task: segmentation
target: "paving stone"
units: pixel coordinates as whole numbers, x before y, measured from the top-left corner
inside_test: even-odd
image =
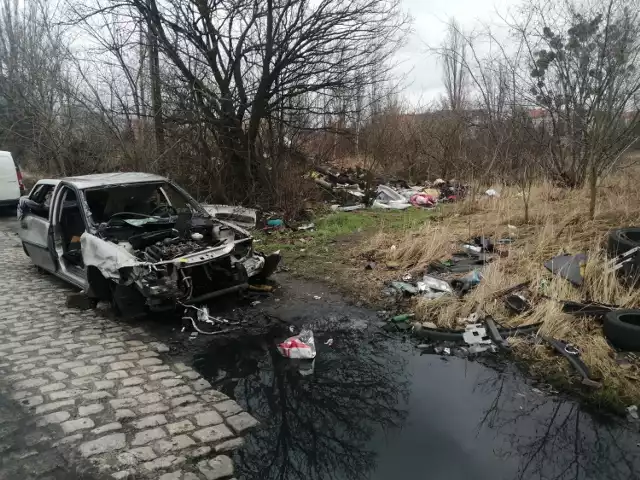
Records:
[[[172,398],[171,401],[170,399],[172,407],[174,407],[182,405],[189,403],[193,403],[198,401],[198,398],[194,395],[190,394],[192,395],[188,395],[179,397]]]
[[[143,431],[136,433],[131,445],[136,446],[145,445],[155,440],[157,440],[166,436],[165,430],[159,427],[157,428],[151,429]]]
[[[244,446],[244,440],[241,436],[237,438],[233,438],[220,443],[216,444],[214,448],[217,453],[221,453],[230,452],[240,448]]]
[[[226,401],[214,404],[213,407],[225,417],[227,417],[242,412],[242,409],[239,404],[232,400],[228,400]]]
[[[175,418],[181,418],[185,416],[192,415],[200,412],[206,408],[202,403],[193,403],[189,404],[179,407],[175,408],[172,412]]]
[[[222,440],[233,436],[232,432],[229,429],[226,425],[222,424],[216,426],[208,427],[197,431],[192,434],[197,439],[202,442],[214,442]]]
[[[38,396],[34,396],[23,399],[21,402],[24,406],[28,407],[32,407],[40,405],[45,401],[41,395],[36,395]]]
[[[104,409],[104,405],[100,404],[93,404],[85,406],[80,406],[78,409],[78,413],[80,416],[84,416],[93,415],[102,412]]]
[[[174,472],[166,473],[160,476],[158,480],[179,480],[183,479],[183,472],[180,470]]]
[[[61,423],[61,426],[64,432],[64,433],[68,434],[76,432],[78,430],[82,430],[92,428],[95,426],[94,422],[89,418],[80,418],[82,419],[71,420]]]
[[[192,393],[192,391],[190,387],[186,385],[182,385],[164,390],[164,394],[169,398],[173,397],[180,396],[187,394]]]
[[[56,371],[51,367],[43,367],[32,370],[29,374],[32,376],[35,376],[45,374],[46,374]]]
[[[95,376],[84,376],[79,378],[75,378],[70,381],[71,384],[75,386],[80,386],[89,389],[89,385],[93,385],[97,379],[97,377]]]
[[[134,478],[136,474],[135,470],[131,469],[127,469],[127,470],[118,471],[118,472],[112,474],[111,476],[116,480],[123,480],[131,478]]]
[[[232,460],[227,455],[220,455],[208,461],[204,460],[198,463],[197,467],[207,480],[216,480],[221,478],[230,477],[234,472]]]
[[[75,397],[77,397],[86,392],[86,390],[80,389],[72,389],[68,390],[61,390],[49,393],[49,398],[53,401],[55,401]]]
[[[126,350],[123,348],[117,347],[119,348],[114,348],[106,349],[106,350],[102,352],[102,354],[111,356],[118,355],[126,353]]]
[[[128,377],[128,373],[123,370],[120,370],[116,371],[112,371],[107,373],[104,378],[108,380],[112,380],[125,378]]]
[[[142,464],[143,470],[150,472],[155,471],[161,469],[165,469],[182,463],[187,459],[184,457],[177,457],[173,455],[167,455],[148,462]]]
[[[135,418],[136,414],[131,410],[127,409],[120,409],[115,411],[116,420],[120,420],[130,418]]]
[[[132,352],[128,353],[122,354],[118,356],[118,360],[122,361],[133,360],[137,360],[141,357],[140,356],[137,352]]]
[[[71,370],[72,368],[76,368],[85,366],[84,362],[78,361],[68,361],[64,363],[61,363],[58,367],[59,370]]]
[[[59,371],[55,371],[47,374],[52,380],[61,381],[59,380],[64,380],[68,378],[68,374],[64,372]]]
[[[81,444],[79,448],[83,457],[89,457],[95,455],[114,451],[122,449],[126,447],[126,437],[124,433],[116,433],[101,437],[97,439]]]
[[[122,380],[121,384],[123,387],[127,387],[139,385],[146,383],[144,379],[140,377],[130,377]]]
[[[100,435],[107,432],[121,429],[122,425],[118,422],[114,422],[98,427],[91,431],[92,434],[96,435]]]
[[[103,390],[113,388],[115,387],[115,382],[111,380],[102,380],[94,382],[95,388],[98,390]]]
[[[133,423],[134,427],[138,429],[145,429],[166,424],[167,421],[164,415],[153,415],[141,419]]]
[[[110,404],[113,409],[117,409],[128,408],[136,406],[139,402],[134,398],[125,398],[121,399],[114,399],[109,401]]]
[[[140,395],[144,394],[144,390],[141,388],[136,386],[134,387],[130,387],[119,389],[117,392],[117,397],[136,397]]]
[[[137,361],[138,365],[143,366],[147,366],[162,365],[162,360],[158,358],[150,357],[152,358],[147,358]]]
[[[118,454],[117,458],[120,463],[126,465],[135,466],[139,463],[149,461],[155,459],[157,456],[153,449],[150,447],[140,447],[132,449],[125,452]]]
[[[103,356],[91,359],[90,362],[91,363],[95,365],[99,365],[110,364],[117,361],[117,358],[113,355],[106,355],[108,356]],[[101,352],[102,354],[107,353],[105,352]]]
[[[149,345],[156,349],[157,352],[162,353],[166,353],[170,351],[170,348],[164,344],[159,342],[153,342]]]
[[[182,372],[183,371],[191,369],[183,363],[176,363],[173,365],[173,369],[178,372]]]
[[[228,396],[222,393],[215,390],[206,390],[208,391],[199,392],[198,394],[200,398],[204,401],[208,403],[216,403],[224,401],[229,400]]]
[[[153,448],[156,453],[161,456],[173,451],[178,452],[185,449],[196,445],[196,443],[193,439],[186,435],[179,435],[174,437],[166,439],[162,439],[157,441],[153,444]]]
[[[201,391],[206,390],[211,388],[211,384],[207,381],[201,378],[191,384],[194,390],[199,391]]]
[[[123,342],[127,345],[132,346],[144,346],[144,344],[142,341],[136,340],[130,340]]]
[[[83,377],[89,375],[101,374],[101,367],[97,365],[92,365],[90,366],[79,367],[71,369],[72,373],[78,377]]]
[[[91,346],[82,348],[82,353],[91,353],[100,352],[104,350],[104,347],[100,345],[95,345]]]
[[[211,410],[206,412],[200,413],[195,415],[196,424],[202,427],[220,424],[223,422],[223,418],[215,411]]]
[[[112,398],[112,394],[106,391],[98,391],[94,392],[91,392],[83,395],[83,399],[90,401],[95,401],[107,398]]]
[[[16,390],[20,390],[41,387],[48,384],[50,382],[43,378],[29,378],[29,379],[16,382],[12,387]]]
[[[155,404],[140,406],[137,410],[143,415],[147,415],[152,414],[163,413],[169,411],[170,409],[168,405],[161,403],[155,403]]]
[[[209,454],[212,450],[212,448],[208,446],[201,446],[187,453],[187,456],[193,458],[197,458],[209,455]]]
[[[149,392],[151,393],[146,393],[137,397],[137,398],[140,403],[147,404],[151,404],[160,402],[163,398],[159,393],[155,392]]]
[[[200,376],[201,375],[197,372],[192,370],[189,370],[182,372],[181,375],[186,378],[193,380],[198,379]]]
[[[184,380],[180,379],[170,378],[169,379],[165,379],[161,381],[162,386],[167,388],[174,387],[179,385],[184,384]]]
[[[123,370],[130,368],[134,368],[135,366],[132,362],[128,361],[118,361],[120,362],[115,362],[111,364],[109,366],[112,371],[116,371]]]
[[[44,416],[36,421],[37,426],[43,426],[51,424],[59,424],[63,422],[68,420],[71,416],[69,412],[65,411],[58,411],[60,412],[55,412]]]
[[[81,441],[83,438],[83,434],[75,434],[63,438],[53,444],[53,447],[75,443]]]
[[[192,422],[188,420],[182,421],[170,424],[166,427],[171,435],[174,435],[187,432],[196,429]]]
[[[42,414],[51,412],[70,406],[75,405],[75,400],[73,399],[62,400],[62,401],[47,403],[36,407],[35,414]]]
[[[171,368],[167,365],[151,365],[153,366],[148,366],[147,365],[146,370],[153,373],[164,371],[167,371]]]
[[[169,371],[161,371],[163,372],[153,373],[149,375],[150,380],[154,381],[157,380],[171,378],[175,378],[176,376],[177,375],[173,372]]]
[[[158,357],[159,355],[160,354],[155,351],[141,351],[140,350],[139,355],[141,358],[145,358]]]

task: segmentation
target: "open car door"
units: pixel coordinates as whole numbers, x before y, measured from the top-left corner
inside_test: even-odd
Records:
[[[51,220],[53,212],[53,203],[55,196],[56,185],[43,183],[35,186],[29,196],[20,198],[19,209],[18,207],[20,227],[19,235],[22,241],[25,251],[34,264],[50,272],[56,272],[59,267],[58,259],[54,246],[53,231],[51,227]]]

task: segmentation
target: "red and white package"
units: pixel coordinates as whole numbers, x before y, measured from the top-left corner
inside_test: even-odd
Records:
[[[290,337],[278,345],[278,349],[283,357],[295,359],[313,359],[316,355],[316,349],[312,330],[303,329],[298,335]]]

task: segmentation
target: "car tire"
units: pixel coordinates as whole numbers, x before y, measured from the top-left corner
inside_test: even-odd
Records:
[[[607,250],[610,256],[614,257],[624,253],[633,248],[640,246],[640,228],[631,227],[627,228],[616,229],[609,232],[607,244]]]
[[[612,345],[622,350],[631,351],[640,351],[640,310],[634,309],[614,310],[604,315],[603,329],[605,337],[609,340]]]
[[[626,252],[633,248],[640,246],[640,228],[630,227],[628,228],[616,229],[609,232],[607,243],[607,251],[609,256],[613,258]],[[618,274],[628,285],[637,285],[640,279],[640,251],[632,255],[631,260],[623,264],[622,268],[618,269]]]
[[[30,257],[30,256],[26,248],[26,246],[24,242],[22,242],[22,247],[26,256],[29,257]]]

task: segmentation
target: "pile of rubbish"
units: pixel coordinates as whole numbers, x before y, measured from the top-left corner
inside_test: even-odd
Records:
[[[412,323],[413,314],[403,314],[390,318],[386,330],[411,330],[413,334],[430,342],[418,345],[423,350],[442,355],[455,355],[464,356],[486,352],[508,351],[510,347],[508,337],[525,336],[530,342],[543,343],[567,360],[573,369],[581,378],[581,384],[597,389],[602,386],[600,379],[594,378],[586,364],[581,359],[581,346],[540,334],[541,322],[517,327],[502,327],[492,316],[485,314],[479,305],[474,313],[465,318],[457,319],[458,330],[443,329],[430,322]],[[545,294],[545,282],[535,291],[531,289],[528,281],[493,294],[491,300],[502,300],[507,310],[513,314],[526,317],[532,310],[537,298],[560,303],[562,312],[579,317],[589,317],[601,322],[604,336],[612,347],[618,351],[618,364],[628,363],[628,356],[640,350],[640,310],[632,309],[587,300],[580,302],[552,298]],[[391,282],[390,288],[407,296],[422,296],[435,299],[447,295],[462,295],[482,281],[482,272],[476,265],[491,261],[500,250],[500,246],[509,245],[513,240],[509,238],[501,239],[494,243],[489,239],[478,237],[461,246],[466,258],[460,252],[448,261],[432,264],[420,281],[410,283],[410,277],[404,276],[402,282]],[[608,271],[617,273],[621,281],[629,285],[636,286],[640,283],[640,228],[614,229],[608,234],[607,252],[610,258],[605,267]],[[544,266],[549,272],[566,280],[577,288],[582,288],[588,256],[584,253],[558,255],[544,262]],[[457,274],[464,273],[451,279],[446,276]],[[434,276],[433,272],[440,272],[440,276]]]
[[[384,293],[390,296],[415,296],[432,300],[447,296],[460,296],[464,295],[477,286],[483,279],[482,268],[496,258],[507,253],[505,247],[513,242],[513,238],[501,238],[494,243],[489,237],[475,237],[471,241],[460,244],[460,251],[454,254],[447,260],[434,262],[429,265],[424,274],[415,280],[411,274],[404,275],[401,281],[390,282]]]
[[[461,184],[455,180],[447,181],[440,179],[420,185],[410,186],[405,180],[392,180],[385,182],[368,171],[358,167],[341,171],[325,166],[318,166],[310,175],[313,180],[329,194],[328,201],[332,203],[332,209],[336,211],[352,211],[371,207],[381,209],[403,210],[411,207],[434,208],[438,203],[455,201],[465,197],[470,186]]]

